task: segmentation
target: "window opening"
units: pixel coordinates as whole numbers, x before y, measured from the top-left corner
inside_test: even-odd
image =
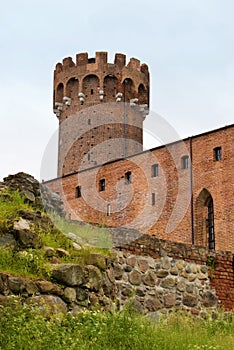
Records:
[[[81,197],[81,186],[77,186],[76,189],[76,197],[79,198]]]
[[[100,191],[105,191],[105,179],[101,179],[99,182],[99,191],[102,192]]]
[[[213,200],[214,199],[210,198],[207,206],[208,210],[207,226],[208,236],[208,245],[209,249],[215,249],[215,244],[214,227],[214,213],[213,204]]]
[[[184,169],[188,169],[189,165],[189,158],[186,154],[186,156],[183,156],[181,159],[181,168]]]
[[[129,171],[125,173],[125,184],[130,184],[132,181],[132,175],[130,171]]]
[[[152,177],[156,177],[159,176],[159,169],[158,164],[153,164],[151,168],[151,171]]]
[[[215,161],[219,161],[222,160],[222,149],[221,147],[218,147],[214,148],[214,157]]]

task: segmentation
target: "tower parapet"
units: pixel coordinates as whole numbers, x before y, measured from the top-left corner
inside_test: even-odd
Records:
[[[95,58],[89,58],[87,53],[80,53],[76,55],[76,62],[70,57],[64,58],[62,63],[57,63],[54,73],[54,101],[53,99],[54,112],[61,122],[68,117],[72,113],[76,112],[84,108],[103,102],[131,102],[134,98],[135,104],[149,106],[149,74],[147,65],[142,63],[137,59],[132,57],[126,65],[126,55],[119,53],[115,53],[114,63],[108,63],[108,56],[107,52],[96,52]]]

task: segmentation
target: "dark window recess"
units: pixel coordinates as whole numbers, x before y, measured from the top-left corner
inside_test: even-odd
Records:
[[[188,169],[189,165],[189,157],[187,156],[183,156],[181,159],[181,168],[184,169]]]
[[[125,175],[125,184],[130,184],[132,181],[132,175],[130,171],[128,172],[126,172]]]
[[[159,168],[158,164],[153,164],[151,168],[151,175],[152,177],[156,177],[159,176]]]
[[[88,119],[88,125],[91,125],[91,119]]]
[[[91,94],[92,96],[94,92],[92,88],[90,92]]]
[[[81,197],[81,186],[77,186],[76,189],[76,197],[79,198]]]
[[[110,216],[111,212],[111,209],[110,204],[107,204],[107,216]]]
[[[99,182],[99,191],[105,191],[105,179],[101,179]]]
[[[208,210],[207,226],[208,238],[208,245],[209,249],[215,249],[215,243],[214,226],[214,213],[213,204],[213,200],[211,197],[210,199],[207,206]]]
[[[214,148],[214,159],[215,161],[219,161],[222,160],[222,149],[221,147],[218,147]]]
[[[88,153],[88,162],[90,159],[90,153]]]
[[[155,193],[152,193],[152,206],[156,205],[155,204]]]

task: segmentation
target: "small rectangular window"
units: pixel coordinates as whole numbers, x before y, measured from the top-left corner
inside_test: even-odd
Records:
[[[91,94],[92,96],[94,92],[92,88],[91,90]]]
[[[100,191],[105,191],[105,179],[101,179],[99,182],[99,191],[102,192]]]
[[[132,181],[132,176],[130,171],[129,171],[125,173],[125,184],[130,184]]]
[[[88,119],[88,125],[91,125],[91,119]]]
[[[88,156],[88,162],[90,159],[90,153],[88,153],[87,158]]]
[[[221,147],[218,147],[214,148],[214,159],[215,161],[219,161],[222,160],[222,149]]]
[[[110,204],[107,204],[107,216],[110,216],[111,212],[111,209]]]
[[[153,164],[151,168],[151,175],[152,177],[156,177],[159,176],[159,168],[158,164]]]
[[[77,186],[76,189],[76,198],[80,198],[81,196],[81,186]]]
[[[152,206],[156,205],[155,204],[155,193],[152,193]]]
[[[186,154],[186,156],[183,156],[181,159],[181,168],[184,169],[188,169],[189,165],[189,158]]]

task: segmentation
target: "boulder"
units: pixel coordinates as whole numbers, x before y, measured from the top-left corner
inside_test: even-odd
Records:
[[[17,277],[13,277],[9,276],[8,279],[8,287],[11,292],[15,294],[19,294],[23,292],[25,290],[25,286],[24,282],[21,278]]]
[[[60,297],[52,295],[40,295],[38,296],[33,296],[28,299],[28,303],[31,305],[37,306],[43,316],[48,317],[48,318],[55,314],[60,313],[66,313],[67,311],[67,306],[66,304]]]
[[[25,287],[26,291],[28,294],[29,295],[34,295],[38,293],[39,291],[37,286],[35,282],[34,281],[30,281],[26,283]]]
[[[153,312],[158,310],[162,308],[163,306],[159,299],[155,298],[146,298],[145,301],[144,305],[146,309],[150,312]]]
[[[217,298],[214,294],[209,291],[207,291],[203,296],[202,303],[204,307],[210,307],[217,306],[218,299]]]
[[[157,279],[154,272],[153,271],[149,271],[143,278],[143,281],[145,285],[153,287],[154,286],[155,286]]]
[[[60,296],[64,295],[63,294],[63,290],[57,285],[49,281],[43,280],[39,280],[41,281],[37,281],[36,284],[40,292],[46,294],[52,294]]]
[[[166,308],[170,308],[173,307],[176,303],[176,294],[172,293],[168,294],[167,293],[164,297],[164,305]]]
[[[21,248],[38,248],[42,246],[41,241],[39,237],[36,233],[26,229],[17,229],[15,230],[14,231],[14,236],[16,241]]]
[[[86,275],[87,281],[85,285],[88,289],[96,291],[99,291],[102,285],[102,275],[99,269],[95,266],[91,265],[87,265],[85,268]]]
[[[57,247],[56,252],[59,257],[63,257],[68,256],[70,255],[68,251],[62,248],[58,248]]]
[[[55,267],[52,271],[52,277],[59,283],[64,284],[68,286],[78,286],[83,284],[86,282],[85,273],[82,267],[78,264],[73,264],[69,263],[71,264],[62,264]]]
[[[195,307],[197,305],[198,301],[197,296],[190,294],[185,294],[183,297],[183,305],[190,307]]]
[[[76,301],[76,291],[75,289],[70,287],[66,287],[64,290],[63,298],[66,302],[71,303],[72,303]]]
[[[134,285],[140,285],[141,281],[141,273],[139,271],[135,270],[133,270],[133,271],[129,273],[129,282]]]
[[[107,266],[107,264],[106,257],[103,255],[95,253],[91,253],[93,254],[90,254],[89,259],[88,258],[89,265],[93,265],[101,269],[101,270],[105,270]]]

